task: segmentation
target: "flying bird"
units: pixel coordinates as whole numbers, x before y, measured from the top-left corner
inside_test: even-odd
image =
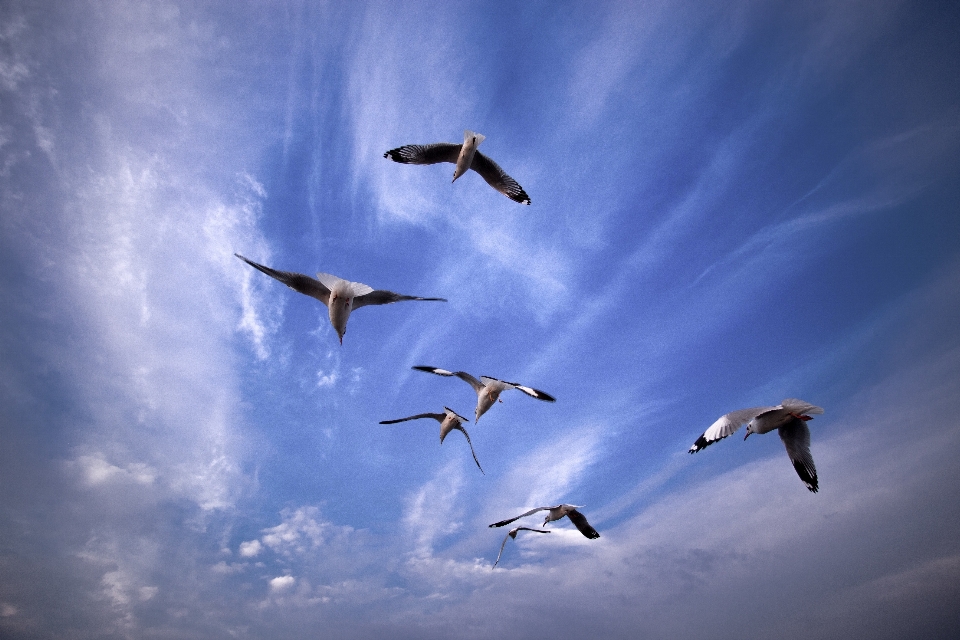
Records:
[[[600,534],[590,525],[585,517],[577,509],[583,507],[577,505],[559,504],[561,505],[535,508],[513,518],[505,520],[489,525],[489,527],[502,527],[519,519],[544,510],[549,511],[542,525],[558,520],[566,516],[584,536],[590,539],[600,538]]]
[[[413,369],[447,377],[455,376],[469,383],[478,395],[478,400],[475,412],[476,416],[476,421],[499,400],[500,393],[505,390],[517,389],[534,398],[550,402],[555,402],[555,398],[542,391],[515,383],[502,381],[494,378],[483,376],[478,380],[470,374],[462,371],[453,372],[431,366],[414,366]]]
[[[399,419],[382,421],[378,424],[393,424],[406,421],[427,418],[431,418],[440,422],[440,443],[442,444],[448,433],[452,430],[460,430],[465,436],[476,464],[483,474],[484,473],[480,464],[475,454],[469,435],[462,424],[469,421],[468,419],[459,415],[448,407],[444,407],[446,413],[424,413]]]
[[[504,538],[497,558],[493,566],[495,568],[499,561],[508,538],[515,539],[518,532],[523,530],[540,533],[552,533],[548,530],[537,529],[525,527],[517,527],[510,530]]]
[[[384,157],[400,163],[426,165],[447,162],[456,164],[453,176],[454,182],[470,168],[479,173],[488,184],[511,199],[522,204],[530,205],[530,198],[520,185],[492,160],[477,150],[478,146],[486,137],[466,129],[463,144],[447,143],[439,143],[423,145],[407,145],[384,152]]]
[[[815,467],[810,450],[810,431],[805,423],[812,419],[811,414],[817,415],[825,413],[822,408],[798,399],[784,399],[781,404],[773,407],[760,407],[744,409],[729,413],[716,420],[696,441],[689,449],[689,453],[694,453],[717,441],[735,433],[746,422],[747,428],[744,440],[752,434],[763,434],[777,429],[796,472],[809,490],[814,493],[818,491],[818,481]]]
[[[346,330],[347,322],[352,311],[364,306],[373,305],[380,305],[409,300],[426,301],[447,301],[443,298],[429,298],[404,295],[385,290],[375,290],[365,284],[348,281],[326,273],[317,273],[317,279],[299,273],[275,270],[252,261],[239,254],[235,256],[267,275],[278,280],[296,291],[317,299],[328,307],[330,321],[338,334],[341,344]]]

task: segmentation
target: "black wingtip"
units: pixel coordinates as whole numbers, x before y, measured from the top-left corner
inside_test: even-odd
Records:
[[[692,454],[697,452],[701,450],[710,444],[702,434],[690,448],[688,452]]]
[[[801,480],[811,493],[817,493],[819,488],[818,483],[818,478],[815,473],[810,474],[807,468],[800,462],[794,462],[794,467]]]

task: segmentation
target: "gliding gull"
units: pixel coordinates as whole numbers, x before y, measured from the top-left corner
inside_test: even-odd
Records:
[[[499,561],[508,538],[515,539],[518,532],[523,530],[540,533],[552,533],[548,530],[537,529],[525,527],[517,527],[510,530],[504,538],[497,558],[493,566],[495,568]]]
[[[799,399],[784,399],[781,404],[773,407],[757,407],[735,411],[722,416],[709,427],[689,449],[689,453],[695,453],[709,445],[736,432],[744,423],[748,423],[744,440],[753,433],[762,434],[777,429],[797,474],[811,492],[818,492],[818,481],[816,471],[810,450],[810,431],[805,423],[812,419],[811,414],[817,415],[825,413],[822,408]]]
[[[381,421],[380,424],[393,424],[406,421],[427,418],[431,418],[436,420],[441,423],[440,430],[440,443],[442,444],[447,434],[452,430],[459,430],[464,434],[469,445],[475,461],[479,469],[484,473],[476,456],[469,435],[462,425],[467,419],[459,415],[451,409],[444,407],[446,413],[424,413],[400,419]]]
[[[337,332],[341,345],[351,311],[367,305],[380,305],[409,300],[426,301],[447,301],[443,298],[428,298],[404,295],[385,290],[375,290],[365,284],[348,281],[326,273],[317,273],[317,279],[299,273],[275,270],[252,261],[239,254],[235,256],[267,275],[278,280],[296,291],[317,299],[328,307],[330,321]]]
[[[550,402],[555,402],[555,398],[545,392],[529,387],[484,376],[478,380],[470,374],[462,371],[453,372],[431,366],[414,366],[413,369],[447,377],[457,377],[465,381],[472,386],[478,396],[478,400],[475,412],[476,416],[476,421],[499,400],[499,396],[502,391],[510,389],[517,389],[534,398]]]
[[[534,508],[518,516],[489,525],[489,527],[501,527],[522,518],[544,510],[548,511],[543,524],[545,525],[552,521],[558,520],[566,516],[577,528],[584,536],[590,539],[600,538],[600,534],[591,526],[583,515],[576,509],[583,507],[578,505],[560,504],[562,505]]]
[[[488,184],[511,199],[522,204],[530,205],[530,198],[519,184],[492,160],[477,150],[478,146],[486,137],[466,129],[463,144],[447,143],[439,143],[423,145],[407,145],[390,150],[383,155],[399,163],[427,165],[443,162],[455,163],[453,178],[454,182],[470,168],[479,173]]]

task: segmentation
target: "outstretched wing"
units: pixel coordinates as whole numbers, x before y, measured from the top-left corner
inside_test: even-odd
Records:
[[[689,449],[689,453],[695,453],[709,445],[734,433],[744,424],[761,414],[776,407],[758,407],[735,411],[720,417],[703,433]]]
[[[566,514],[569,519],[583,535],[589,539],[595,539],[600,537],[600,535],[588,522],[584,515],[575,509],[571,509]]]
[[[435,413],[424,413],[399,419],[380,421],[379,424],[392,424],[401,422],[426,418],[432,418],[442,423],[445,418],[445,414]]]
[[[254,262],[235,252],[237,257],[256,269],[281,282],[298,292],[314,298],[326,305],[329,304],[330,289],[317,280],[306,275],[298,273],[276,270]]]
[[[816,470],[810,450],[810,433],[805,421],[795,417],[777,430],[783,442],[789,457],[799,477],[811,492],[818,493],[818,480]]]
[[[529,205],[531,201],[524,189],[496,163],[488,157],[478,151],[475,154],[470,168],[479,173],[488,184],[511,199],[519,203]]]
[[[541,507],[532,509],[522,514],[510,519],[499,521],[488,526],[492,528],[495,527],[501,527],[513,522],[521,518],[531,515],[540,511],[553,509],[558,507],[549,507]]]
[[[461,426],[454,426],[453,429],[460,431],[463,433],[467,441],[476,464],[481,471],[481,473],[485,475],[475,453],[470,437],[466,429]]]
[[[530,531],[540,533],[552,533],[548,530],[537,529],[525,527],[517,527],[512,529],[505,535],[497,558],[493,566],[495,568],[499,561],[508,538],[516,538],[517,533],[522,530]]]
[[[389,304],[401,301],[448,301],[444,298],[422,297],[405,295],[385,290],[373,290],[368,293],[355,297],[351,308],[356,309],[364,306]]]
[[[436,143],[425,145],[407,145],[384,152],[384,157],[399,163],[425,165],[443,162],[456,163],[462,146],[461,144],[445,143]]]
[[[416,370],[427,372],[446,377],[457,377],[465,381],[471,385],[478,394],[483,390],[484,386],[482,383],[470,374],[462,371],[453,372],[435,367],[425,366],[413,366],[412,368]]]
[[[515,388],[530,396],[540,400],[551,402],[557,401],[554,397],[547,393],[537,389],[515,383],[507,383],[512,385]]]
[[[782,401],[781,406],[791,412],[797,415],[807,414],[816,415],[823,414],[824,412],[823,408],[795,398],[789,398]]]

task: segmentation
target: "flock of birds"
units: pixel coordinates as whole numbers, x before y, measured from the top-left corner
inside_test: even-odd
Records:
[[[810,452],[810,432],[805,422],[824,412],[822,408],[798,399],[785,399],[777,406],[742,409],[721,416],[695,441],[688,451],[692,454],[721,439],[728,437],[746,423],[745,439],[751,435],[778,431],[789,458],[801,480],[811,492],[818,492],[817,472]],[[316,278],[294,272],[276,270],[257,263],[239,254],[235,254],[239,259],[298,292],[317,299],[327,307],[330,321],[342,343],[351,312],[363,306],[389,304],[402,301],[447,301],[443,298],[411,296],[379,289],[324,273],[318,273]],[[530,199],[521,186],[492,160],[476,149],[485,136],[466,130],[463,144],[447,143],[404,146],[387,151],[383,156],[399,163],[426,165],[447,162],[455,164],[453,182],[472,168],[492,187],[518,203],[530,205]],[[474,424],[499,400],[503,391],[516,389],[538,400],[554,402],[554,396],[535,388],[486,376],[476,377],[464,371],[452,371],[430,366],[414,366],[415,370],[446,377],[456,377],[468,383],[477,394]],[[498,528],[542,511],[548,511],[542,526],[565,517],[589,540],[601,537],[579,510],[579,505],[560,504],[533,508],[517,516],[491,524],[491,528]],[[423,413],[392,420],[384,420],[379,424],[391,424],[429,418],[440,422],[440,444],[453,429],[464,434],[478,469],[484,473],[464,425],[469,419],[444,406],[444,413]],[[508,539],[515,539],[520,530],[550,534],[550,530],[519,526],[509,530],[502,542],[494,567],[498,564]]]

